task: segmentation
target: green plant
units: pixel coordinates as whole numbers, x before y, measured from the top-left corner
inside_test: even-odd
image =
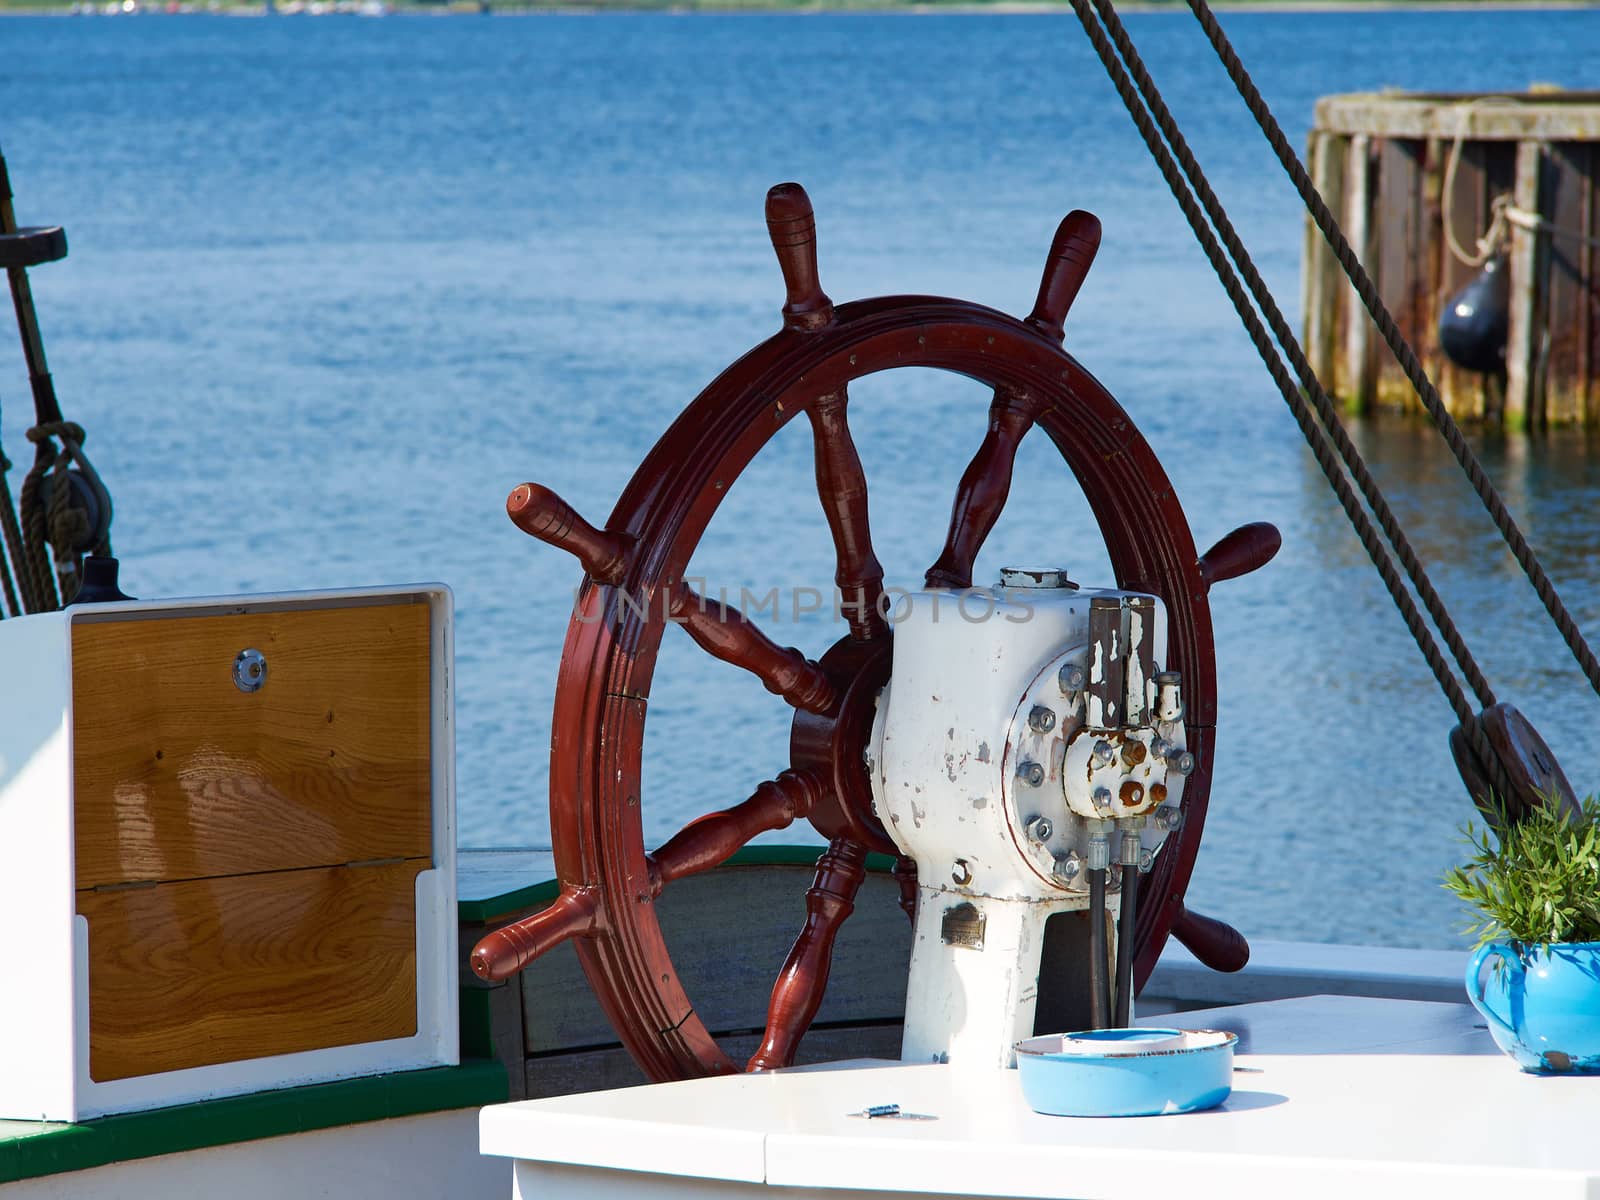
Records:
[[[1475,853],[1468,863],[1447,873],[1442,886],[1475,908],[1481,919],[1467,928],[1480,944],[1500,938],[1530,944],[1600,941],[1600,801],[1592,796],[1582,802],[1581,813],[1565,818],[1554,804],[1545,804],[1515,824],[1500,821],[1502,833],[1468,824],[1461,832]]]

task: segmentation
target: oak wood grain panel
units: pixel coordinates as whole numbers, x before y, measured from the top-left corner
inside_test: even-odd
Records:
[[[429,862],[414,860],[382,865],[312,869],[77,893],[77,909],[88,921],[89,1067],[91,1078],[101,1081],[306,1050],[410,1036],[416,1032],[415,877]]]
[[[74,771],[77,887],[151,880],[170,881],[430,854],[430,606],[411,603],[77,624],[73,628]],[[244,648],[256,648],[267,658],[267,680],[259,692],[244,693],[232,682],[233,659]]]

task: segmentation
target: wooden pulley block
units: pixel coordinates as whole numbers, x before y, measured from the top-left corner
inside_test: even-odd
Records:
[[[1511,704],[1499,703],[1484,709],[1478,720],[1496,760],[1496,764],[1485,764],[1474,749],[1465,731],[1459,726],[1450,733],[1450,745],[1458,770],[1475,804],[1492,826],[1499,827],[1505,820],[1514,823],[1535,809],[1553,804],[1565,815],[1577,815],[1582,808],[1553,751],[1527,718]],[[1503,774],[1503,784],[1496,786],[1496,774]]]

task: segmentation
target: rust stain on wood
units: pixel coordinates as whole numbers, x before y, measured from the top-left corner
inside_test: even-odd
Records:
[[[83,888],[139,881],[172,881],[379,859],[426,857],[431,853],[429,606],[417,603],[79,624],[73,630],[74,764],[77,887]],[[248,647],[266,657],[267,678],[259,691],[246,693],[233,682],[233,659]]]
[[[102,1081],[294,1052],[411,1036],[416,1032],[415,882],[426,858],[377,866],[325,868],[77,893],[77,909],[88,921],[89,1074]]]

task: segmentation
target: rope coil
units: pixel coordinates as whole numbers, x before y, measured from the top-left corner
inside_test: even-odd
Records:
[[[20,495],[22,552],[19,558],[13,549],[13,559],[25,567],[24,591],[31,594],[30,612],[49,611],[71,600],[80,586],[82,553],[95,532],[86,513],[73,500],[71,470],[75,466],[92,489],[103,496],[105,491],[94,468],[82,448],[87,436],[82,426],[70,421],[50,421],[34,425],[25,435],[36,447],[34,462],[23,482]],[[109,536],[103,534],[92,548],[95,553],[110,554]],[[41,495],[49,479],[47,502]],[[51,558],[54,562],[54,579],[51,570]]]

